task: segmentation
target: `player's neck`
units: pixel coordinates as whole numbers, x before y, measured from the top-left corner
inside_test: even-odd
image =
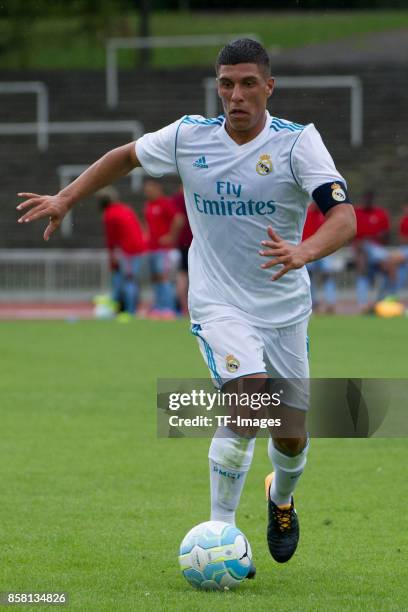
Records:
[[[225,124],[225,128],[228,134],[238,145],[242,145],[248,143],[259,135],[263,130],[265,126],[266,120],[266,113],[254,126],[249,129],[245,131],[240,131],[234,130],[228,121],[227,117]]]

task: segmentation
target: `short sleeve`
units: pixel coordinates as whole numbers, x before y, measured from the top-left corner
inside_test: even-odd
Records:
[[[177,173],[177,169],[175,153],[177,133],[182,119],[180,119],[175,122],[155,132],[145,134],[137,140],[135,145],[136,155],[139,161],[148,174],[158,177],[171,173]]]
[[[346,184],[346,182],[336,169],[333,159],[325,146],[319,133],[312,123],[303,130],[294,144],[291,153],[291,166],[294,177],[299,186],[312,197],[313,192],[319,187],[332,181],[340,181]]]

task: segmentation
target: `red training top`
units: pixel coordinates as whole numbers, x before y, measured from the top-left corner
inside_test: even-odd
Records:
[[[124,254],[132,256],[142,254],[146,249],[146,245],[141,224],[134,210],[129,206],[121,202],[115,202],[108,205],[103,212],[103,221],[105,228],[106,243],[109,250],[116,248],[121,250]]]
[[[408,214],[401,218],[399,226],[399,233],[401,238],[408,238]]]
[[[382,234],[389,231],[391,226],[390,219],[388,211],[380,207],[374,207],[366,208],[357,206],[355,210],[357,222],[357,229],[356,240],[369,239],[380,244],[384,243],[384,238]]]
[[[177,243],[177,247],[181,249],[189,248],[193,238],[187,214],[185,203],[184,196],[182,192],[178,192],[173,196],[172,201],[174,207],[176,212],[182,214],[185,218],[185,223],[183,227],[180,232]]]
[[[313,201],[309,206],[307,213],[305,224],[303,230],[302,241],[305,240],[314,234],[317,230],[324,222],[325,218],[323,214]]]
[[[172,222],[176,212],[171,199],[163,196],[155,200],[147,201],[145,207],[144,213],[148,228],[149,235],[148,246],[150,250],[154,251],[164,249],[174,248],[175,245],[161,245],[159,241],[161,237],[169,233]]]

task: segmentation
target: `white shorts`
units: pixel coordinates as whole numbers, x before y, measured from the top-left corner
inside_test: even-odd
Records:
[[[255,327],[239,318],[227,317],[200,324],[192,324],[191,332],[197,337],[201,352],[209,369],[214,383],[217,388],[221,388],[228,381],[245,376],[249,376],[260,373],[265,373],[271,378],[292,379],[302,379],[295,386],[297,390],[292,395],[291,399],[287,398],[286,405],[301,409],[307,409],[309,402],[309,386],[307,382],[309,378],[308,345],[307,327],[308,319],[296,324],[280,328],[261,328]]]

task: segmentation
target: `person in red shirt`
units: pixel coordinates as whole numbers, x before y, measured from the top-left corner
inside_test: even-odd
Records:
[[[97,193],[97,199],[101,210],[105,233],[105,240],[109,255],[110,268],[112,273],[112,298],[118,303],[122,303],[125,312],[134,315],[137,307],[139,294],[138,285],[143,256],[146,250],[146,243],[141,224],[134,210],[129,206],[119,200],[118,192],[113,188],[107,188]]]
[[[362,197],[361,205],[356,206],[355,210],[357,221],[357,228],[356,241],[368,240],[378,244],[387,244],[389,240],[389,236],[391,227],[390,216],[387,210],[375,204],[375,193],[371,190],[367,190]]]
[[[175,251],[176,243],[171,231],[174,223],[177,219],[184,224],[184,220],[181,214],[177,212],[171,198],[165,196],[160,181],[148,177],[144,182],[143,189],[146,200],[144,212],[148,233],[148,241],[149,259],[154,289],[154,303],[150,316],[162,318],[175,318],[176,303],[174,282],[171,278],[175,271]]]
[[[325,218],[323,214],[317,206],[315,202],[311,202],[308,207],[307,212],[305,223],[303,229],[302,238],[302,242],[314,234],[317,230],[324,222]]]
[[[306,266],[310,276],[311,286],[311,292],[313,309],[319,308],[319,303],[317,299],[316,284],[316,275],[320,274],[323,278],[324,307],[325,313],[334,313],[337,296],[336,293],[336,283],[333,266],[333,259],[330,255],[321,259],[308,263]],[[317,206],[313,201],[308,208],[307,214],[303,231],[302,242],[313,235],[324,222],[325,217]]]
[[[357,232],[354,245],[356,259],[357,277],[356,287],[358,304],[362,313],[371,312],[376,301],[396,291],[396,265],[385,246],[389,240],[391,226],[389,214],[387,210],[375,204],[375,194],[373,190],[368,190],[363,193],[361,204],[355,208],[357,223]],[[377,298],[372,303],[369,299],[370,286],[374,284],[378,272],[382,274],[382,280]]]
[[[170,229],[170,235],[178,248],[180,256],[180,265],[177,273],[176,282],[176,292],[182,314],[187,316],[188,312],[188,252],[193,238],[187,214],[182,184],[180,184],[179,189],[172,197],[172,201],[175,208],[179,215],[176,215]]]
[[[407,202],[403,207],[403,216],[400,218],[398,230],[399,230],[399,243],[400,245],[399,250],[401,254],[401,264],[398,270],[398,290],[404,289],[407,285],[408,281],[408,197]]]
[[[403,215],[399,221],[399,242],[403,247],[408,246],[408,203],[403,206]]]

